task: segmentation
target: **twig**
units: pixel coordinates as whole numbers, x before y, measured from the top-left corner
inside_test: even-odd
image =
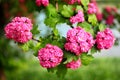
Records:
[[[58,2],[56,2],[56,9],[58,12]]]
[[[40,41],[34,38],[31,39],[38,42],[40,42]]]

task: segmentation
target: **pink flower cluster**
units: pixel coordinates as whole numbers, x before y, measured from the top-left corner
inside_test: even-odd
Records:
[[[106,24],[111,25],[113,24],[114,20],[114,16],[112,15],[108,15],[106,20]]]
[[[75,14],[77,15],[71,17],[70,20],[70,21],[72,24],[78,22],[84,22],[84,16],[83,12],[79,10],[78,13],[79,14]]]
[[[99,12],[97,12],[96,15],[98,21],[102,21],[103,17],[103,14]]]
[[[75,61],[74,60],[66,64],[66,67],[74,70],[75,69],[79,68],[81,65],[81,61],[78,59],[79,60]]]
[[[88,7],[87,13],[89,14],[93,14],[97,12],[97,8],[94,3],[90,3],[89,2]]]
[[[114,36],[112,32],[109,28],[106,28],[104,31],[98,32],[96,36],[96,40],[97,48],[100,49],[107,49],[111,48],[114,44],[115,40]]]
[[[73,4],[77,2],[79,5],[81,1],[82,0],[64,0],[64,2],[65,2],[72,5]]]
[[[42,67],[48,68],[52,68],[57,66],[58,65],[59,65],[62,60],[63,56],[63,52],[62,51],[59,47],[51,45],[52,44],[47,44],[45,48],[40,49],[38,52],[38,58]]]
[[[49,5],[49,0],[36,0],[36,4],[37,6],[41,6],[41,5],[45,6],[45,7]]]
[[[105,15],[104,13],[104,15],[106,23],[106,24],[111,25],[113,25],[115,16],[117,13],[117,8],[115,7],[106,6],[104,10]],[[107,14],[107,15],[106,16],[106,14]]]
[[[74,28],[68,31],[67,34],[67,41],[64,46],[67,51],[70,51],[76,54],[77,55],[81,54],[83,52],[88,52],[94,44],[95,42],[93,39],[92,35],[90,34],[91,33],[85,32],[85,30],[79,27],[75,28]]]
[[[7,24],[5,28],[4,27],[6,37],[10,39],[12,39],[16,41],[17,42],[24,43],[31,39],[32,39],[32,33],[29,31],[32,29],[32,25],[31,20],[25,17],[15,17],[12,21],[11,23]]]
[[[106,5],[105,10],[108,14],[112,14],[113,12],[116,13],[117,13],[117,8],[115,7],[107,6]]]

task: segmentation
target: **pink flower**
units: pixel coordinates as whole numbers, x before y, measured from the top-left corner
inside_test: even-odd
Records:
[[[105,9],[106,12],[110,14],[111,14],[112,8],[110,6],[106,6]]]
[[[109,15],[106,20],[106,24],[111,25],[112,25],[114,20],[114,16],[113,15]]]
[[[30,19],[26,17],[14,17],[16,18],[12,19],[12,22],[15,23],[22,23],[20,24],[25,23],[23,24],[24,26],[23,30],[24,29],[31,30],[32,29],[32,25],[33,25]]]
[[[100,13],[96,13],[97,20],[100,21],[103,19],[103,14],[99,12]]]
[[[81,2],[81,0],[77,0],[78,4],[82,3]]]
[[[67,51],[68,51],[71,50],[69,51],[76,53],[74,54],[79,55],[81,52],[80,48],[78,44],[79,43],[71,43],[69,42],[64,45],[64,46]]]
[[[64,2],[65,2],[72,5],[73,4],[77,2],[78,4],[82,1],[80,0],[64,0]]]
[[[75,69],[79,68],[81,65],[81,61],[78,59],[79,60],[75,61],[74,60],[66,64],[66,67],[74,70]]]
[[[32,33],[29,31],[32,29],[32,25],[31,20],[25,17],[15,17],[12,21],[11,23],[7,24],[5,28],[4,27],[6,37],[10,39],[12,39],[16,41],[17,42],[24,43],[31,39],[32,39]]]
[[[59,47],[51,45],[52,44],[47,44],[45,48],[40,49],[38,52],[38,58],[42,67],[47,68],[51,68],[55,67],[61,63],[59,62],[61,62],[63,57],[63,53],[61,49]]]
[[[71,17],[70,20],[70,21],[72,24],[78,22],[84,22],[84,16],[83,12],[79,10],[78,13],[79,14],[75,14],[77,15]]]
[[[45,6],[45,7],[49,5],[49,0],[36,0],[36,4],[37,6],[41,6],[41,5]]]
[[[113,10],[116,14],[117,12],[118,11],[116,7],[112,7],[112,12]]]
[[[68,0],[68,4],[74,4],[76,1],[77,0]]]
[[[42,4],[45,6],[48,6],[49,4],[49,0],[42,0]]]
[[[87,32],[85,32],[82,28],[78,27],[76,28],[74,28],[68,31],[67,34],[67,40],[66,38],[67,41],[64,46],[67,51],[70,51],[77,55],[81,54],[83,52],[87,52],[91,49],[94,44],[95,43],[91,34]]]
[[[42,4],[42,0],[36,0],[36,2],[35,2],[37,6],[41,6]]]
[[[117,13],[117,8],[116,7],[106,6],[105,9],[106,12],[111,15],[111,14],[115,13],[113,14]]]
[[[96,36],[96,40],[97,48],[100,49],[107,49],[111,48],[114,44],[115,40],[115,38],[112,32],[109,28],[106,28],[104,31],[98,32]]]
[[[90,3],[89,2],[88,7],[87,13],[89,14],[93,14],[97,12],[97,8],[94,3]]]

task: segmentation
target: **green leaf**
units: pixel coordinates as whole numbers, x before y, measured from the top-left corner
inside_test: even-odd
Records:
[[[79,59],[79,56],[77,56],[70,52],[66,51],[64,51],[64,57],[66,60],[62,63],[65,64],[72,61],[72,60],[76,60],[75,61]]]
[[[79,58],[79,56],[74,56],[73,59],[75,61],[77,61]]]
[[[102,31],[104,31],[106,27],[106,25],[102,24],[99,25],[99,30]]]
[[[57,68],[56,67],[54,68],[47,68],[47,71],[53,73],[55,72]]]
[[[76,12],[78,12],[78,10],[83,11],[83,10],[82,6],[78,5],[76,7]]]
[[[85,53],[84,52],[81,56],[81,61],[83,65],[87,65],[92,61],[94,57],[92,55],[88,55]]]
[[[89,0],[81,0],[81,2],[83,6],[87,6],[89,4]]]
[[[86,29],[84,30],[90,33],[94,36],[95,34],[94,35],[94,30],[93,30],[91,25],[87,22],[81,22],[83,23],[78,23],[78,26],[83,27],[81,28]]]
[[[91,24],[95,26],[97,23],[97,19],[95,15],[96,14],[89,14],[88,17],[88,22],[93,23]]]
[[[31,39],[28,43],[29,48],[32,49],[33,49],[35,45],[33,41]]]
[[[65,60],[63,64],[66,64],[72,61],[73,59],[73,57],[68,57],[70,58],[67,58],[66,62]]]
[[[65,23],[66,21],[67,20],[60,15],[55,16],[57,17],[47,17],[44,22],[46,25],[54,29],[58,23]]]
[[[59,0],[58,3],[58,10],[60,13],[63,9],[64,2]]]
[[[63,36],[62,39],[59,35],[57,38],[56,36],[56,40],[54,37],[55,41],[54,39],[51,44],[56,45],[62,49],[64,49],[64,45],[66,41],[66,40]]]
[[[44,23],[48,26],[52,28],[54,28],[59,20],[59,18],[55,17],[49,17],[47,18],[46,18]]]
[[[57,36],[59,35],[59,33],[57,29],[55,27],[53,30],[54,35]]]
[[[49,4],[46,8],[46,13],[47,17],[56,17],[57,15],[57,11],[55,7],[56,6],[54,6],[51,4]]]
[[[38,51],[36,49],[33,53],[33,54],[36,58],[38,55]]]
[[[27,43],[20,45],[20,46],[24,52],[27,52],[29,49],[28,44]]]
[[[22,50],[26,52],[33,48],[34,46],[34,42],[31,40],[26,43],[22,44],[18,44],[22,49]]]
[[[91,55],[92,54],[99,52],[101,51],[99,50],[98,49],[96,46],[93,46],[90,51]]]
[[[67,72],[67,69],[65,65],[63,64],[61,64],[57,66],[57,70],[56,73],[59,78],[63,79],[65,76]]]
[[[93,28],[94,32],[96,35],[99,30],[99,26],[98,25],[94,27]]]
[[[90,28],[92,27],[91,24],[90,24],[87,22],[81,22],[83,23],[78,23],[78,27],[79,26],[83,28],[87,27]]]
[[[72,16],[74,13],[73,9],[72,11],[73,7],[72,5],[63,5],[63,11],[62,9],[61,13],[64,17],[68,17],[68,18]]]
[[[68,19],[65,18],[60,15],[59,15],[55,18],[58,18],[58,22],[56,23],[63,23],[68,22]]]
[[[31,31],[33,35],[39,34],[40,32],[38,29],[38,25],[34,25],[32,30]]]
[[[33,55],[37,57],[38,55],[38,51],[41,47],[41,43],[37,43],[33,50],[34,51]]]

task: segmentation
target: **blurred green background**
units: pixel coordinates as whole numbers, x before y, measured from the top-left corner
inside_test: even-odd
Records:
[[[120,59],[118,58],[97,58],[99,59],[95,59],[91,64],[87,66],[83,66],[80,68],[76,70],[68,70],[67,75],[66,74],[65,79],[62,79],[62,80],[119,80],[120,74]],[[38,60],[31,59],[29,60],[24,64],[21,64],[22,67],[14,71],[5,71],[6,76],[7,80],[61,80],[60,78],[58,78],[55,74],[49,73],[48,73],[46,69],[44,69],[41,67],[40,66]]]
[[[42,68],[39,64],[39,62],[37,58],[32,55],[22,51],[16,43],[5,38],[3,29],[7,22],[9,22],[10,18],[16,16],[24,16],[33,17],[31,13],[31,11],[27,11],[26,8],[25,4],[23,3],[18,4],[18,0],[0,0],[0,11],[1,9],[0,18],[1,16],[0,21],[0,80],[62,80],[54,74],[50,73],[48,73],[46,69]],[[83,66],[76,70],[68,70],[67,74],[63,80],[119,80],[120,76],[120,58],[119,54],[117,57],[110,55],[112,56],[107,56],[95,57],[95,58],[90,65],[86,66]],[[98,5],[101,9],[104,6],[109,5],[116,6],[119,10],[120,2],[119,0],[98,0]],[[26,0],[26,4],[29,5],[28,3],[34,0]],[[120,52],[119,51],[119,48],[118,49],[115,54]],[[100,55],[102,53],[96,53]],[[113,54],[111,51],[108,52]],[[15,2],[15,4],[12,3]],[[11,5],[8,5],[9,4]],[[118,46],[119,47],[119,44]]]

